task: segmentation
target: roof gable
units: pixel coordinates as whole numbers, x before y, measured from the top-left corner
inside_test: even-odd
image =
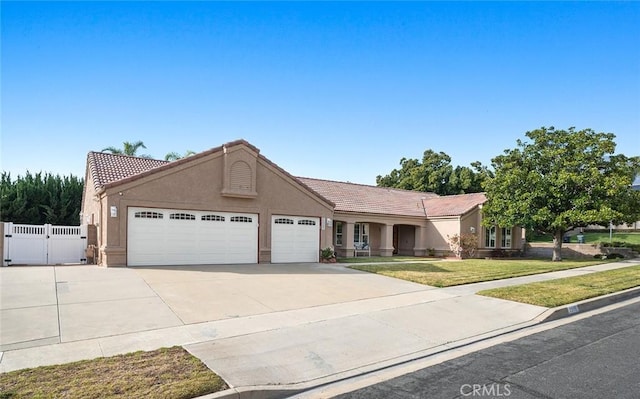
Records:
[[[236,140],[215,148],[174,161],[168,161],[99,152],[89,152],[87,160],[88,172],[91,176],[96,190],[102,189],[130,182],[155,173],[216,153],[221,153],[238,146],[242,146],[246,149],[256,154],[259,159],[263,161],[265,165],[278,171],[288,179],[322,201],[333,207],[335,204],[311,188],[259,153],[259,149],[244,140]]]

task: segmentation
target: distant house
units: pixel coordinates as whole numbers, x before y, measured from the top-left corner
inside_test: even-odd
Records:
[[[411,191],[293,176],[263,156],[257,148],[242,139],[172,162],[95,152],[88,153],[81,219],[93,230],[92,240],[98,249],[97,263],[113,266],[318,262],[321,248],[333,247],[339,256],[376,255],[381,256],[447,254],[449,249],[447,236],[471,232],[480,235],[480,256],[497,249],[516,250],[521,248],[521,228],[484,228],[481,224],[481,208],[486,199],[483,193],[447,196]]]
[[[590,230],[609,230],[610,227],[615,230],[640,230],[640,221],[637,221],[631,224],[624,224],[612,226],[589,225],[583,229]],[[633,190],[640,191],[640,175],[634,181],[631,187]]]

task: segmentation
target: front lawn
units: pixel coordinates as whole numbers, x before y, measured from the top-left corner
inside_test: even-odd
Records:
[[[442,261],[430,263],[393,263],[377,265],[358,265],[348,266],[354,269],[406,280],[422,284],[439,287],[443,287],[529,275],[589,266],[606,262],[601,260],[564,260],[560,262],[553,262],[549,260],[504,260],[468,259],[459,261]]]
[[[128,354],[58,365],[19,370],[0,374],[0,399],[41,398],[143,398],[149,399],[182,398],[187,399],[224,390],[228,387],[223,380],[209,369],[199,360],[180,347],[171,347],[148,352],[141,351]]]
[[[481,291],[477,294],[547,307],[556,307],[607,294],[635,287],[640,286],[640,266],[636,266],[566,278]]]

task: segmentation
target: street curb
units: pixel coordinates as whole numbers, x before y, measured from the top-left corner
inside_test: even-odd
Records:
[[[536,318],[535,320],[541,323],[556,320],[583,312],[589,311],[639,296],[640,296],[640,287],[635,287],[626,290],[593,298],[588,299],[570,304],[549,309]]]
[[[275,386],[250,386],[233,388],[193,399],[276,399],[290,397],[304,392],[340,381],[370,373],[393,366],[393,364],[387,364],[360,373],[356,373],[350,377],[340,376],[332,381],[329,376],[321,378],[317,381]],[[530,326],[560,319],[600,308],[640,296],[640,286],[618,292],[609,294],[546,310],[540,315],[535,318],[525,327],[517,328],[511,332]],[[479,342],[502,335],[504,331],[492,335],[484,334],[483,338],[474,340],[461,340],[462,345],[449,345],[449,350],[437,350],[430,354],[418,356],[416,360],[426,357],[457,349],[466,345]],[[404,359],[396,363],[400,364],[406,363],[410,360]]]

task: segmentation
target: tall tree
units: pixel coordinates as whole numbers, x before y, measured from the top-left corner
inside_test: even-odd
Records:
[[[484,225],[512,226],[516,225],[552,235],[554,244],[552,260],[561,261],[562,238],[568,230],[593,224],[608,225],[609,221],[615,224],[631,223],[640,219],[640,192],[631,189],[634,173],[640,164],[640,157],[627,157],[621,154],[615,155],[615,135],[611,133],[598,133],[590,129],[576,131],[573,127],[565,130],[544,127],[525,133],[530,141],[517,140],[517,148],[504,151],[504,155],[497,156],[491,161],[496,175],[484,185],[488,201],[483,205]]]
[[[33,175],[28,172],[24,176],[18,176],[14,181],[9,173],[3,172],[0,181],[0,220],[10,222],[28,224],[39,224],[78,225],[83,189],[83,180],[72,175],[65,176],[37,173]]]
[[[151,156],[145,154],[143,155],[138,155],[137,153],[140,148],[146,149],[146,147],[142,141],[137,141],[132,143],[127,141],[125,141],[122,148],[118,148],[112,146],[102,149],[102,152],[109,152],[113,154],[116,154],[132,156],[138,156],[144,158],[151,158]]]
[[[442,195],[469,193],[482,191],[482,182],[489,172],[478,162],[473,162],[472,168],[461,166],[454,168],[451,164],[451,157],[443,152],[438,152],[428,149],[423,154],[423,160],[402,158],[400,162],[400,169],[395,169],[385,176],[376,176],[377,185],[383,187],[391,187],[412,190],[432,192]]]

